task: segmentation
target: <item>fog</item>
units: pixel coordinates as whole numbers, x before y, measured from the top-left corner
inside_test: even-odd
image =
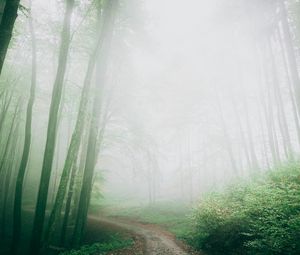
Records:
[[[153,202],[157,200],[178,200],[194,202],[200,199],[202,194],[208,191],[219,189],[225,184],[237,178],[246,178],[254,172],[267,170],[273,162],[267,131],[264,107],[274,108],[273,115],[280,114],[276,106],[276,96],[271,93],[272,85],[270,80],[265,81],[262,72],[272,72],[270,65],[270,57],[263,44],[267,37],[272,16],[272,3],[252,3],[220,1],[202,1],[190,0],[184,3],[178,0],[150,1],[123,1],[119,13],[119,28],[116,29],[110,63],[111,67],[111,75],[103,97],[103,111],[107,116],[102,120],[105,126],[104,136],[95,172],[104,179],[101,187],[104,197],[116,197],[123,200],[137,200]],[[76,116],[80,90],[86,66],[86,59],[92,34],[84,34],[84,27],[89,25],[85,15],[92,11],[82,3],[80,14],[75,15],[72,22],[74,44],[71,50],[71,61],[67,71],[61,123],[59,127],[55,164],[57,173],[51,177],[56,179],[62,167]],[[40,150],[40,146],[45,137],[47,122],[47,114],[55,69],[56,47],[59,41],[57,36],[45,37],[45,30],[54,31],[61,21],[62,6],[59,2],[47,3],[38,0],[33,6],[33,14],[44,13],[40,18],[35,20],[40,42],[39,49],[40,73],[38,77],[38,95],[35,110],[36,118],[40,120],[35,123],[34,149]],[[269,41],[273,46],[273,55],[278,64],[277,70],[280,82],[280,96],[284,105],[285,116],[291,143],[291,151],[284,147],[284,134],[280,133],[280,123],[274,121],[274,132],[278,133],[277,141],[278,153],[282,159],[290,158],[291,154],[299,150],[295,126],[293,122],[292,109],[280,47],[273,36]],[[33,177],[28,180],[37,180],[38,167],[34,167],[31,172]],[[41,163],[43,155],[36,153],[33,160]],[[267,97],[270,101],[268,106],[263,104]],[[42,25],[47,21],[47,27]],[[266,56],[262,56],[263,50]]]
[[[46,232],[45,247],[51,242],[63,215],[67,215],[64,227],[67,231],[69,213],[75,225],[73,239],[78,246],[89,213],[97,206],[103,208],[134,205],[152,205],[173,202],[190,207],[198,206],[208,193],[225,190],[230,184],[252,180],[288,162],[297,162],[300,148],[300,116],[299,41],[299,0],[212,0],[208,1],[200,0],[69,0],[65,1],[23,0],[13,9],[19,14],[6,17],[7,0],[0,4],[0,176],[3,194],[1,200],[3,223],[7,214],[14,214],[13,222],[21,223],[21,210],[35,210],[31,255],[40,250],[42,232]],[[18,244],[21,226],[12,225],[14,243]],[[47,230],[43,225],[50,217]]]
[[[145,1],[141,19],[147,22],[141,30],[132,31],[126,38],[127,47],[121,61],[127,64],[118,71],[119,83],[114,95],[117,99],[115,104],[123,110],[116,110],[113,118],[120,119],[122,128],[121,135],[126,137],[123,142],[116,142],[100,154],[98,167],[105,169],[105,193],[121,196],[125,199],[143,198],[153,191],[156,199],[166,199],[197,200],[203,192],[221,188],[226,183],[237,177],[246,177],[255,171],[265,171],[272,163],[271,152],[267,145],[268,141],[263,105],[265,98],[274,96],[269,94],[273,84],[264,84],[261,70],[271,59],[262,60],[258,49],[265,39],[269,24],[270,7],[262,4],[251,7],[257,9],[235,9],[226,1],[189,1],[183,5],[182,1]],[[284,104],[287,122],[292,124],[292,108],[286,84],[280,92]],[[291,124],[289,128],[293,152],[298,150],[297,136],[295,126]],[[279,153],[282,158],[286,158],[279,124],[275,123],[278,134]],[[278,71],[281,84],[286,83],[282,63]],[[280,62],[282,57],[278,45],[274,45],[274,55]],[[269,107],[276,107],[276,99],[272,98]],[[249,148],[245,153],[245,146]]]

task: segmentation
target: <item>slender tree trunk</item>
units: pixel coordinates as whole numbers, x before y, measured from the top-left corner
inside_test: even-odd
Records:
[[[26,116],[25,131],[25,137],[24,144],[20,166],[17,175],[15,190],[14,200],[13,221],[13,235],[11,249],[11,254],[17,254],[20,243],[21,231],[21,226],[22,218],[21,220],[22,201],[24,178],[28,162],[31,143],[31,133],[32,117],[32,113],[35,96],[36,85],[37,67],[36,44],[35,33],[33,24],[32,20],[32,16],[30,16],[29,21],[29,25],[31,37],[32,47],[32,63],[31,84],[29,100],[27,106]]]
[[[51,241],[52,238],[60,218],[64,200],[67,190],[67,186],[70,176],[71,169],[73,164],[76,164],[83,132],[85,121],[85,117],[87,113],[88,102],[90,91],[91,81],[94,71],[97,55],[98,57],[98,51],[101,45],[102,39],[102,34],[101,30],[100,30],[94,51],[93,51],[89,61],[88,68],[86,74],[83,88],[81,98],[77,119],[74,131],[72,135],[71,142],[68,151],[63,170],[53,209],[51,213],[48,225],[45,236],[45,242]],[[101,17],[99,14],[99,26],[101,23]]]
[[[250,120],[247,98],[245,94],[245,90],[242,78],[240,78],[240,83],[242,86],[241,91],[244,97],[244,100],[242,100],[242,104],[243,106],[246,123],[246,127],[249,144],[249,149],[251,161],[251,167],[254,169],[258,169],[259,167],[259,166],[255,150],[253,138],[252,126]]]
[[[65,94],[65,86],[62,90],[62,93],[61,104],[58,111],[57,131],[57,139],[58,141],[55,146],[56,146],[55,149],[56,155],[53,160],[54,160],[55,164],[53,172],[54,177],[51,194],[51,205],[54,205],[55,201],[56,193],[57,189],[57,185],[59,181],[59,170],[60,165],[61,145],[62,132],[60,132],[61,124],[63,117],[63,113]],[[68,73],[66,70],[66,80],[68,76]],[[69,140],[68,138],[67,144],[69,144]],[[51,178],[50,181],[51,183]]]
[[[239,131],[243,148],[244,150],[245,155],[248,167],[249,169],[252,166],[250,158],[250,156],[246,139],[243,128],[242,123],[237,107],[236,101],[234,97],[234,95],[232,95],[232,99],[233,107],[236,119],[237,119]]]
[[[284,109],[283,100],[281,94],[279,82],[278,80],[276,66],[271,43],[269,38],[268,40],[268,51],[270,56],[271,62],[271,73],[273,84],[275,99],[277,107],[277,112],[279,125],[281,132],[283,140],[283,147],[284,147],[287,158],[292,157],[293,153],[293,151],[290,139],[289,130],[287,123],[286,116]]]
[[[113,34],[114,24],[114,10],[119,0],[111,0],[105,2],[104,13],[104,29],[103,36],[104,42],[100,54],[101,59],[100,60],[98,73],[96,73],[100,76],[96,79],[98,83],[96,87],[94,101],[92,117],[90,126],[86,160],[84,173],[81,191],[77,216],[75,227],[73,235],[73,244],[77,245],[80,243],[85,226],[90,199],[91,194],[94,171],[95,166],[97,157],[97,141],[99,126],[99,122],[101,111],[101,85],[103,86],[105,83],[108,66],[108,54],[110,50],[111,42]]]
[[[282,57],[283,64],[286,76],[287,83],[288,87],[289,95],[291,102],[292,106],[292,110],[295,124],[297,135],[298,141],[299,146],[300,144],[300,127],[299,118],[297,110],[297,105],[295,99],[295,94],[293,90],[292,82],[290,76],[290,71],[288,65],[285,48],[283,42],[279,29],[277,29],[277,39],[279,44]]]
[[[56,150],[55,163],[53,177],[54,178],[52,188],[51,200],[51,204],[54,205],[55,201],[55,194],[57,189],[57,185],[59,177],[59,167],[60,153],[60,148],[61,136],[59,130],[59,124],[58,126],[58,136],[57,134],[58,141],[56,146]]]
[[[8,93],[6,96],[5,101],[3,105],[3,110],[1,111],[0,118],[0,134],[1,136],[2,132],[4,126],[5,120],[10,104],[12,100],[13,93],[11,93],[8,97]]]
[[[7,206],[9,194],[11,183],[11,179],[12,173],[14,169],[14,162],[18,160],[17,159],[16,147],[18,143],[19,135],[18,133],[19,129],[19,122],[18,120],[16,124],[15,122],[14,132],[13,130],[14,135],[13,140],[10,146],[10,151],[8,159],[6,162],[6,172],[3,185],[4,187],[3,197],[2,218],[2,232],[4,236],[6,232],[7,223],[6,220],[7,210]]]
[[[187,169],[188,173],[188,177],[189,195],[189,199],[191,204],[193,204],[194,200],[194,196],[193,173],[192,167],[193,167],[192,157],[191,142],[191,137],[190,130],[188,131],[187,144],[188,156],[188,160],[187,165],[188,163]]]
[[[3,171],[4,164],[7,158],[7,156],[9,152],[9,148],[11,144],[11,141],[13,137],[13,131],[16,120],[20,106],[19,102],[18,104],[15,108],[14,115],[13,113],[13,118],[11,124],[8,135],[4,149],[4,152],[1,159],[0,164],[0,175]]]
[[[0,28],[0,76],[1,74],[4,62],[12,35],[13,30],[15,21],[17,17],[17,14],[20,0],[7,0],[4,9],[1,21]]]
[[[259,121],[259,123],[261,134],[263,146],[262,151],[262,158],[264,158],[265,159],[267,168],[270,169],[270,165],[269,158],[268,154],[266,141],[265,138],[264,126],[262,118],[262,114],[260,110],[258,113]],[[258,99],[258,103],[259,105],[259,101]]]
[[[262,106],[264,118],[266,122],[267,131],[268,139],[269,144],[273,160],[273,163],[277,164],[280,162],[280,158],[278,146],[277,137],[275,133],[276,131],[274,126],[275,126],[273,114],[272,100],[271,99],[270,90],[268,82],[268,72],[266,69],[266,56],[264,48],[260,48],[260,53],[259,55],[261,59],[260,64],[261,69],[260,80],[264,82],[267,88],[267,95],[264,95],[262,91],[261,90],[260,99]]]
[[[2,17],[3,15],[6,2],[6,0],[1,0],[0,3],[0,23],[1,25]]]
[[[81,188],[82,184],[83,174],[85,167],[86,158],[87,154],[87,148],[88,136],[89,134],[86,130],[85,133],[83,136],[83,140],[81,146],[80,156],[79,161],[79,165],[76,176],[75,180],[74,197],[74,203],[73,208],[71,214],[71,218],[73,223],[76,220],[77,216],[78,207],[80,195]],[[90,123],[90,120],[87,120],[87,123]]]
[[[223,113],[220,100],[217,89],[215,88],[216,97],[217,101],[217,107],[221,121],[222,131],[224,135],[226,146],[226,147],[231,165],[233,171],[236,177],[237,176],[239,175],[235,160],[232,148],[232,146],[228,132]]]
[[[53,89],[50,109],[46,143],[45,150],[38,195],[33,226],[33,230],[32,235],[29,254],[40,254],[41,243],[45,216],[45,212],[47,201],[49,185],[53,161],[57,128],[58,114],[61,98],[69,52],[70,44],[70,33],[71,19],[74,6],[74,0],[66,0],[66,9],[61,39],[61,46],[59,56],[59,61],[56,78]]]
[[[68,195],[67,197],[65,210],[62,227],[60,243],[63,246],[65,244],[67,229],[71,209],[71,205],[74,191],[74,187],[77,169],[77,165],[75,162],[72,169],[71,176],[69,186]]]
[[[17,116],[19,113],[20,107],[20,103],[18,103],[18,104],[15,108],[11,122],[9,128],[8,126],[9,131],[7,135],[7,139],[6,139],[4,147],[4,152],[1,159],[0,164],[1,162],[0,171],[0,194],[3,194],[4,192],[5,182],[4,182],[8,167],[8,163],[10,160],[9,156],[10,156],[11,147],[13,147],[13,144],[17,135],[14,129],[14,127],[18,124],[15,124],[19,122],[17,120]],[[1,200],[0,200],[1,202],[3,201]]]
[[[286,48],[287,57],[291,74],[291,77],[295,92],[295,96],[297,104],[298,110],[298,115],[300,111],[300,83],[299,74],[297,66],[297,62],[296,58],[295,53],[293,42],[291,35],[290,28],[288,21],[288,16],[285,4],[285,1],[281,0],[279,0],[280,8],[281,19],[282,29],[284,40]]]

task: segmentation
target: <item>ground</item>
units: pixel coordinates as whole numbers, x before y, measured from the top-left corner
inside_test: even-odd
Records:
[[[181,242],[176,240],[175,236],[169,232],[156,225],[150,224],[145,224],[131,220],[114,217],[115,218],[105,218],[93,217],[89,219],[92,220],[95,227],[98,226],[109,226],[113,229],[122,229],[135,236],[134,239],[137,241],[134,247],[117,253],[113,252],[112,254],[131,254],[162,255],[180,255],[197,254],[190,250]]]

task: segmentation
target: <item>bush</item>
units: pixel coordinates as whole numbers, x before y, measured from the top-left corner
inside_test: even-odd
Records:
[[[133,240],[131,239],[123,239],[122,237],[116,236],[110,242],[104,243],[95,243],[91,245],[85,245],[80,248],[81,249],[66,251],[59,254],[62,255],[96,255],[94,254],[100,255],[104,255],[111,251],[117,250],[129,247],[133,245]]]
[[[300,254],[300,168],[298,164],[289,164],[258,177],[246,184],[234,185],[229,188],[223,193],[215,193],[207,196],[193,215],[193,219],[195,223],[195,229],[191,235],[190,241],[197,249],[205,251],[209,254],[232,254],[269,255]]]

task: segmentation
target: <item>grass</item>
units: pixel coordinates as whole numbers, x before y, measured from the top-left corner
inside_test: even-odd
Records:
[[[108,253],[109,252],[122,249],[127,248],[133,245],[133,240],[129,238],[123,239],[125,238],[119,235],[113,235],[115,236],[110,236],[111,240],[107,240],[106,242],[96,243],[89,245],[85,245],[76,250],[72,249],[74,250],[66,251],[59,254],[62,255],[91,255],[95,254],[100,255],[104,255]]]
[[[186,235],[190,232],[192,228],[192,224],[191,217],[188,216],[191,214],[191,208],[180,204],[168,202],[158,203],[154,205],[150,206],[134,206],[122,208],[114,208],[114,209],[110,216],[114,216],[126,218],[136,220],[140,222],[160,225],[161,226],[175,235],[179,239],[184,239]]]

